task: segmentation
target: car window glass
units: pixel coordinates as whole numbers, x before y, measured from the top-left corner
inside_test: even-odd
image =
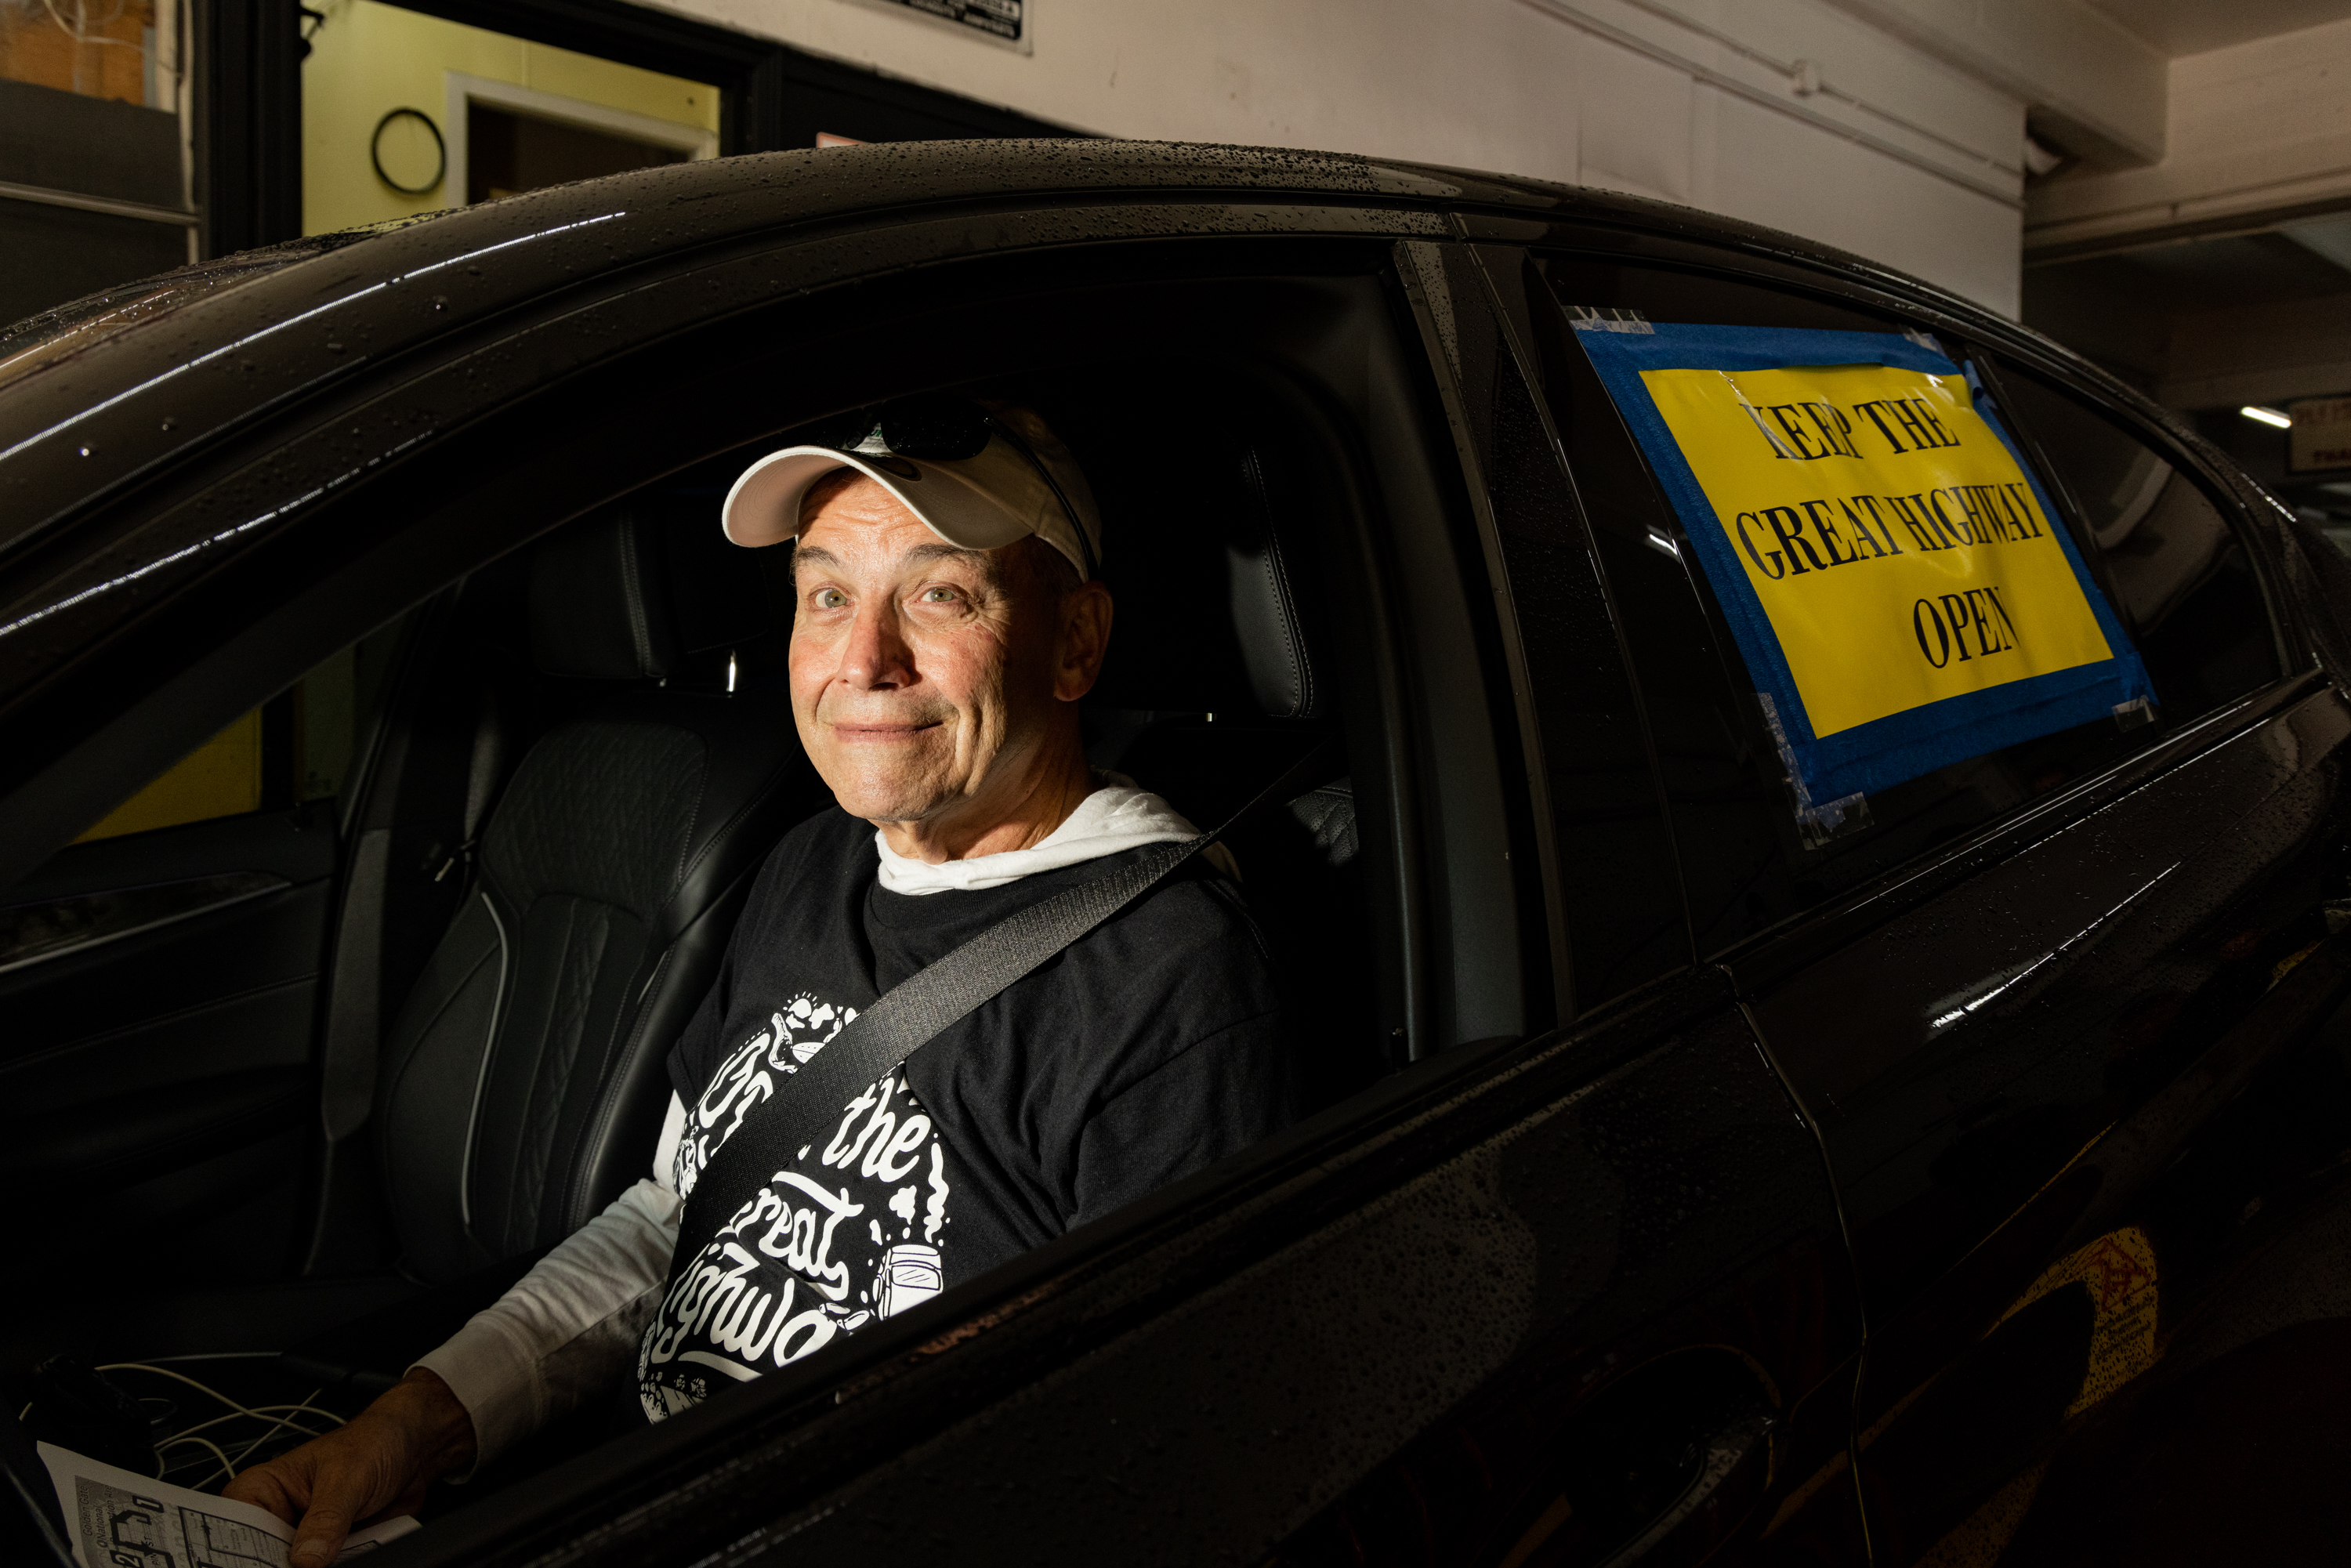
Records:
[[[2037,377],[2004,365],[1999,388],[2093,535],[2105,565],[2110,598],[2130,630],[2152,676],[2163,716],[2170,724],[2195,717],[2274,678],[2280,674],[2272,622],[2248,552],[2205,491],[2152,446]]]
[[[1947,766],[1866,797],[1866,812],[1826,831],[1800,823],[1789,776],[1720,609],[1668,503],[1572,330],[1570,309],[1615,309],[1660,322],[1902,332],[1913,323],[1739,280],[1564,255],[1535,256],[1529,265],[1530,319],[1547,386],[1613,594],[1620,603],[1667,789],[1698,953],[1708,956],[1938,847],[1970,834],[2041,795],[2105,769],[2152,741],[2159,727],[2101,719]]]
[[[109,812],[75,841],[85,842],[204,821],[288,807],[340,795],[349,780],[364,724],[379,693],[392,652],[390,635],[379,634],[342,649],[303,675],[281,695],[246,712]]]

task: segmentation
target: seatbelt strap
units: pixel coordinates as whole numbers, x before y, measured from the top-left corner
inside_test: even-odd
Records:
[[[681,1238],[707,1238],[797,1157],[799,1150],[828,1134],[851,1098],[898,1068],[937,1035],[1079,940],[1265,806],[1303,791],[1337,744],[1326,737],[1218,827],[1189,840],[1155,845],[1113,872],[1071,888],[1013,914],[895,986],[847,1025],[753,1112],[699,1174],[681,1220]],[[672,1270],[693,1261],[682,1241]]]

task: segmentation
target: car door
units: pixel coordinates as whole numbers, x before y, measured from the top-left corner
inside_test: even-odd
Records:
[[[2226,1093],[2210,1085],[2181,1100],[2182,1072],[2232,1076],[2318,1020],[2340,984],[2325,969],[2268,990],[2315,937],[2345,713],[2332,686],[2282,664],[2260,558],[2186,456],[2143,428],[2130,435],[2162,469],[2126,464],[2190,561],[2148,570],[2144,615],[2113,588],[2156,681],[2158,706],[2028,742],[1896,787],[1869,800],[1870,820],[1827,834],[1800,827],[1775,745],[1703,574],[1676,558],[1687,543],[1577,342],[1572,317],[1833,330],[1926,331],[1978,371],[1980,404],[2022,429],[2037,421],[2001,397],[1998,372],[1950,319],[1788,271],[1768,279],[1684,250],[1592,235],[1552,250],[1489,250],[1497,277],[1516,277],[1552,373],[1546,389],[1603,538],[1603,558],[1618,594],[1676,608],[1635,651],[1645,708],[1656,737],[1701,955],[1728,968],[1761,1040],[1820,1133],[1835,1176],[1870,1331],[1854,1437],[1876,1560],[1912,1562],[1959,1529],[2012,1528],[2051,1442],[2084,1412],[2153,1363],[2162,1259],[2134,1202]],[[2114,580],[2092,529],[2066,519],[2105,583]],[[2257,1014],[2269,1019],[2258,1048],[2241,1034]]]
[[[1586,1556],[1644,1542],[1685,1552],[1801,1516],[1813,1492],[1763,1503],[1795,1454],[1843,1443],[1837,1375],[1855,1322],[1819,1155],[1717,971],[1697,969],[1647,868],[1637,941],[1618,943],[1585,899],[1620,875],[1597,836],[1546,854],[1527,808],[1534,779],[1559,779],[1547,834],[1656,809],[1649,760],[1628,736],[1621,658],[1577,643],[1604,684],[1552,694],[1602,716],[1607,740],[1586,757],[1539,750],[1496,619],[1486,487],[1530,486],[1529,529],[1561,524],[1562,476],[1521,388],[1449,436],[1442,395],[1460,366],[1431,360],[1388,240],[1444,232],[1433,209],[1361,207],[1353,166],[1343,189],[1203,204],[1189,167],[1168,204],[1045,202],[1014,214],[992,172],[981,212],[887,218],[635,268],[601,296],[595,272],[675,220],[561,254],[548,291],[486,310],[430,228],[398,231],[320,284],[436,271],[448,296],[379,297],[388,314],[331,320],[339,346],[452,306],[474,325],[260,428],[179,497],[287,508],[285,528],[227,542],[206,576],[154,574],[163,615],[57,619],[53,645],[131,656],[192,622],[210,629],[150,685],[225,708],[265,670],[317,657],[331,629],[378,623],[557,519],[900,381],[1053,368],[1114,344],[1273,365],[1296,384],[1295,417],[1336,453],[1327,489],[1353,509],[1329,548],[1360,589],[1344,618],[1374,652],[1351,693],[1376,938],[1338,983],[1374,989],[1377,1026],[1412,1066],[1290,1134],[729,1398],[444,1520],[400,1549],[414,1560],[478,1562],[539,1552],[558,1535],[589,1552],[693,1561],[716,1549],[936,1560],[943,1536],[972,1556],[1099,1552],[1176,1560],[1265,1551],[1301,1530],[1383,1528],[1381,1466],[1417,1441],[1408,1479],[1444,1458],[1440,1545],[1467,1557]],[[92,756],[25,722],[20,702],[15,821],[37,825]],[[574,191],[457,218],[468,244],[531,244]],[[1572,878],[1589,963],[1551,920]],[[116,693],[97,728],[135,729],[140,696]],[[1489,449],[1481,422],[1499,405],[1517,446]],[[1637,1477],[1613,1473],[1629,1429],[1644,1456]],[[122,522],[154,538],[171,513]]]
[[[1396,268],[1434,371],[1433,393],[1464,478],[1468,534],[1492,595],[1492,662],[1508,678],[1531,831],[1543,872],[1562,1050],[1599,1062],[1614,1048],[1635,1052],[1499,1156],[1502,1200],[1534,1230],[1543,1258],[1581,1276],[1529,1324],[1506,1371],[1282,1546],[1281,1560],[1300,1563],[1685,1563],[1720,1550],[1762,1561],[1863,1561],[1865,1552],[1852,1488],[1802,1484],[1844,1453],[1860,1325],[1821,1153],[1769,1065],[1721,970],[1694,965],[1666,810],[1623,650],[1623,616],[1597,573],[1591,538],[1519,340],[1507,328],[1476,256],[1465,247],[1406,242]]]

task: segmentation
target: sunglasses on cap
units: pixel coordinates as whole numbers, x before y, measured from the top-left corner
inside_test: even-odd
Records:
[[[983,409],[965,400],[938,395],[920,395],[841,414],[820,423],[810,431],[807,443],[865,455],[893,455],[919,460],[958,461],[977,456],[998,433],[1025,453],[1027,444]]]
[[[1000,439],[1025,460],[1049,487],[1069,523],[1085,559],[1081,568],[1088,580],[1098,574],[1098,563],[1079,514],[1051,472],[1016,429],[968,400],[942,394],[917,394],[825,420],[810,429],[807,443],[853,454],[886,471],[889,457],[940,462],[962,461],[978,456],[994,439]]]

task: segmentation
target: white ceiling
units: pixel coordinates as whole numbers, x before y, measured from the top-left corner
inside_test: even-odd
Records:
[[[2088,0],[2091,5],[2170,57],[2189,55],[2351,17],[2351,0]]]

